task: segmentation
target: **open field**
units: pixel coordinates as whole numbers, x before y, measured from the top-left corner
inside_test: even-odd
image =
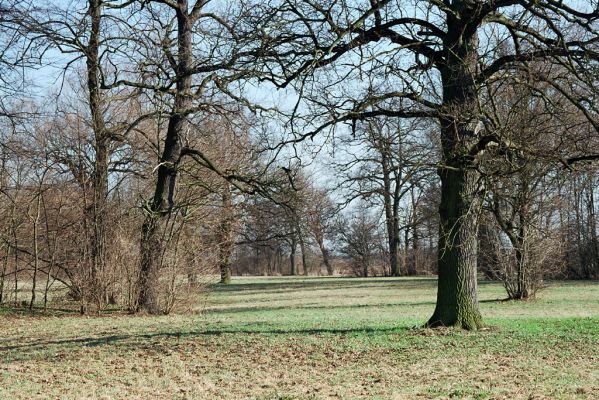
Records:
[[[0,317],[0,399],[208,399],[217,398],[294,399],[361,398],[398,399],[425,398],[528,399],[599,399],[599,282],[555,282],[532,302],[503,302],[504,293],[500,284],[483,282],[480,286],[481,307],[489,328],[477,333],[449,329],[431,330],[416,328],[434,311],[435,279],[282,278],[235,278],[232,286],[216,288],[194,314],[157,317],[117,315],[97,317],[63,316],[46,317],[21,315],[5,309]]]

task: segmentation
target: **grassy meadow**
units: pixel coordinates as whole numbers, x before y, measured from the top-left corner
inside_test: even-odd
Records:
[[[230,286],[214,286],[211,294],[201,298],[192,313],[164,316],[134,316],[118,314],[95,316],[28,314],[7,309],[0,311],[0,399],[408,399],[448,398],[495,399],[599,399],[599,282],[554,282],[530,302],[503,301],[505,294],[500,284],[481,281],[479,297],[487,328],[479,332],[444,329],[432,330],[418,328],[434,310],[436,282],[433,278],[278,278],[235,278]]]

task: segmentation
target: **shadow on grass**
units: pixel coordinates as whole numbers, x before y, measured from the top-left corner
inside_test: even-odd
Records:
[[[294,305],[272,306],[249,306],[227,307],[211,307],[199,312],[201,314],[225,314],[251,312],[261,312],[286,310],[290,311],[295,310],[327,310],[344,309],[383,308],[391,307],[428,306],[435,305],[435,301],[427,301],[423,302],[402,302],[375,304],[325,305]]]
[[[344,335],[385,334],[405,332],[414,328],[408,326],[386,327],[332,328],[312,328],[282,329],[271,326],[259,327],[253,327],[234,329],[227,328],[180,332],[169,332],[109,335],[100,337],[92,337],[55,340],[48,340],[4,346],[0,346],[0,359],[4,362],[34,358],[39,358],[40,354],[36,355],[36,351],[43,350],[42,358],[54,358],[56,352],[77,350],[78,348],[120,345],[127,346],[129,350],[154,348],[159,349],[161,344],[158,340],[165,339],[176,339],[177,341],[186,339],[216,337],[229,334],[282,335]],[[174,346],[171,341],[168,346]]]
[[[203,310],[199,311],[199,314],[229,314],[249,312],[261,312],[287,310],[324,310],[347,309],[381,308],[396,307],[405,307],[434,306],[436,303],[435,299],[430,301],[414,302],[373,303],[374,304],[322,305],[316,303],[299,305],[264,306],[248,306],[226,307],[212,306]],[[491,299],[479,300],[479,303],[502,303],[511,300],[503,298],[501,299]]]
[[[422,289],[436,286],[436,279],[428,278],[414,278],[407,280],[383,278],[364,278],[354,281],[349,280],[357,278],[334,278],[307,280],[303,280],[299,282],[287,282],[275,281],[271,282],[233,283],[227,285],[215,284],[210,287],[216,292],[227,293],[228,296],[242,296],[254,294],[278,294],[280,293],[291,294],[304,291],[312,291],[321,290],[325,291],[334,290],[377,289]]]
[[[298,282],[286,281],[280,281],[274,280],[268,283],[268,278],[261,282],[236,282],[234,277],[232,283],[226,285],[218,284],[209,285],[216,292],[224,292],[229,296],[255,294],[263,294],[292,293],[309,290],[332,290],[355,289],[425,289],[434,288],[438,285],[436,277],[397,278],[366,278],[344,277],[331,277],[317,278],[312,277],[308,278],[298,278]],[[478,284],[483,286],[497,284],[497,281],[484,280],[480,279]]]
[[[61,316],[65,316],[69,315],[78,314],[78,311],[74,308],[68,308],[48,307],[45,309],[41,307],[34,307],[32,310],[27,307],[15,306],[2,305],[0,308],[0,316],[9,317],[9,316],[30,317],[38,317]]]

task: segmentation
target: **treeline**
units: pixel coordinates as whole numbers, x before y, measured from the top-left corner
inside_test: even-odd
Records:
[[[0,0],[0,159],[1,265],[0,300],[34,306],[52,301],[51,289],[61,285],[83,313],[116,305],[134,311],[167,312],[200,289],[207,275],[219,274],[224,284],[235,274],[439,275],[437,307],[427,326],[459,326],[473,330],[483,325],[477,302],[477,273],[502,280],[511,299],[530,299],[546,278],[595,278],[599,275],[595,189],[597,170],[592,162],[599,159],[597,82],[599,59],[599,13],[596,2],[528,1],[302,1],[294,0],[258,1],[118,0],[54,1]]]
[[[269,180],[262,179],[264,194],[238,188],[213,171],[194,162],[180,166],[175,208],[160,234],[165,247],[160,258],[157,293],[163,313],[200,291],[208,276],[220,275],[222,283],[230,283],[232,275],[319,275],[384,276],[428,275],[437,273],[439,178],[434,169],[437,147],[425,128],[392,126],[392,121],[381,118],[367,122],[357,135],[342,136],[335,141],[336,151],[344,155],[317,168],[278,169]],[[140,235],[148,209],[147,198],[159,159],[154,144],[146,142],[153,127],[147,121],[112,149],[108,169],[108,195],[103,201],[102,236],[98,237],[94,218],[93,151],[94,136],[84,110],[66,110],[49,116],[31,109],[32,117],[18,122],[3,137],[0,158],[2,234],[2,264],[0,272],[0,298],[3,303],[46,307],[55,288],[68,288],[67,299],[79,302],[82,311],[118,305],[135,310],[140,278]],[[546,165],[523,160],[519,172],[490,176],[481,217],[478,269],[487,279],[502,279],[511,298],[532,298],[545,279],[596,279],[599,274],[599,250],[595,194],[598,170],[590,167],[571,171],[558,164]],[[223,169],[244,163],[248,169],[265,170],[248,155],[255,151],[246,131],[223,120],[203,121],[211,130],[193,133],[206,142],[195,144]],[[104,249],[102,263],[94,265],[94,245]],[[320,182],[310,170],[327,170],[328,182]],[[83,100],[70,98],[69,106],[85,107]]]
[[[242,231],[243,236],[237,251],[239,263],[232,266],[236,274],[346,274],[358,276],[388,276],[437,274],[438,210],[440,199],[439,178],[434,167],[438,162],[438,144],[430,139],[429,131],[436,127],[396,126],[388,119],[380,118],[368,122],[360,131],[334,141],[339,158],[325,167],[334,174],[329,179],[329,190],[318,188],[303,175],[296,178],[292,201],[285,207],[263,200],[251,204]],[[480,216],[478,271],[488,279],[503,280],[510,299],[532,298],[547,279],[598,279],[596,194],[597,168],[591,165],[568,168],[561,163],[543,161],[520,153],[501,159],[491,155],[485,164],[493,173],[487,173]],[[534,132],[539,140],[552,132]],[[532,142],[525,132],[519,132],[518,136]]]

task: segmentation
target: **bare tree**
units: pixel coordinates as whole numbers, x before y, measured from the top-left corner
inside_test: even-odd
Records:
[[[20,2],[14,11],[14,22],[28,39],[31,46],[42,46],[41,61],[45,63],[45,56],[51,48],[59,51],[64,56],[63,79],[71,68],[75,69],[79,61],[84,61],[85,77],[82,84],[86,93],[87,111],[91,133],[89,180],[79,179],[80,183],[89,186],[90,200],[86,211],[87,225],[89,232],[89,289],[85,295],[101,309],[107,302],[107,289],[103,275],[106,269],[108,246],[109,182],[111,169],[110,164],[115,162],[118,144],[122,142],[124,133],[137,125],[144,117],[134,118],[130,121],[110,121],[108,115],[119,115],[114,104],[123,104],[128,94],[124,91],[110,93],[102,89],[103,76],[110,70],[122,38],[110,31],[109,24],[114,25],[118,18],[117,11],[126,7],[132,2],[90,0],[72,2],[67,5],[59,2],[50,2],[43,5],[35,3]],[[117,163],[124,164],[121,159]]]
[[[330,250],[326,244],[332,240],[335,231],[334,220],[337,213],[336,207],[326,191],[322,189],[312,187],[309,196],[307,213],[308,227],[319,249],[328,275],[331,276],[334,274],[334,270],[331,258]]]
[[[416,187],[423,185],[433,171],[430,166],[434,164],[434,147],[428,139],[425,126],[418,126],[419,120],[396,120],[384,117],[377,117],[358,125],[356,133],[340,139],[336,145],[337,159],[334,163],[340,181],[338,189],[347,192],[349,202],[356,198],[367,199],[380,203],[384,212],[387,235],[389,260],[392,276],[400,276],[400,248],[402,231],[408,236],[413,217],[408,216],[411,198],[407,195],[413,194]],[[404,259],[404,269],[407,263]],[[404,253],[407,254],[407,246]]]
[[[136,74],[131,78],[115,76],[113,80],[106,79],[105,87],[110,88],[125,86],[135,88],[145,93],[154,103],[158,111],[168,116],[168,127],[156,150],[159,157],[153,197],[143,206],[146,214],[142,229],[138,308],[153,312],[158,311],[156,290],[164,245],[161,240],[165,222],[182,208],[177,207],[175,191],[179,167],[185,158],[191,158],[206,168],[213,170],[227,180],[244,181],[242,174],[219,170],[202,149],[190,146],[187,139],[191,131],[190,116],[211,114],[224,115],[230,112],[238,112],[244,103],[234,83],[244,76],[253,76],[247,60],[254,54],[245,47],[252,41],[252,31],[237,32],[234,28],[246,29],[236,23],[241,12],[235,7],[226,7],[203,1],[191,3],[186,0],[145,2],[137,7],[136,17],[137,25],[127,24],[123,29],[131,39],[129,48],[130,62],[137,64]]]
[[[243,207],[243,213],[241,229],[239,233],[240,239],[237,243],[240,252],[238,263],[239,272],[265,275],[284,274],[293,274],[292,267],[288,261],[289,247],[293,231],[288,221],[288,211],[282,205],[265,198],[254,196],[247,199]]]
[[[305,124],[292,141],[296,142],[347,122],[352,125],[359,121],[377,116],[401,118],[435,118],[438,124],[442,155],[438,170],[441,180],[440,226],[438,262],[439,275],[437,306],[427,326],[458,326],[475,330],[483,324],[478,306],[476,273],[478,216],[481,206],[480,155],[489,144],[496,143],[509,146],[498,133],[494,121],[483,118],[492,98],[486,88],[494,82],[501,82],[527,68],[531,62],[542,62],[568,69],[570,74],[533,76],[537,80],[547,79],[557,95],[573,103],[572,110],[584,116],[591,125],[596,126],[597,108],[587,100],[594,90],[592,74],[587,68],[596,60],[596,25],[599,15],[595,2],[575,3],[557,1],[541,2],[522,0],[487,1],[479,0],[394,2],[387,0],[347,2],[281,0],[269,3],[257,9],[255,13],[264,13],[274,22],[272,29],[264,30],[263,44],[277,51],[277,57],[268,58],[266,65],[272,73],[272,81],[280,87],[294,85],[306,103],[305,107],[295,107],[294,122]],[[276,4],[276,16],[272,17],[272,3]],[[577,89],[571,91],[573,80]]]
[[[579,166],[565,178],[557,188],[560,200],[558,212],[561,232],[561,241],[564,246],[563,258],[565,266],[565,277],[577,279],[596,279],[599,275],[599,243],[597,235],[597,215],[596,210],[597,192],[597,165],[592,165]]]
[[[340,220],[338,230],[339,240],[342,252],[350,258],[353,270],[356,275],[364,277],[368,277],[370,272],[380,259],[380,246],[381,240],[379,226],[379,219],[377,215],[370,212],[365,204],[361,204],[357,211],[353,214],[351,218],[346,220]]]

